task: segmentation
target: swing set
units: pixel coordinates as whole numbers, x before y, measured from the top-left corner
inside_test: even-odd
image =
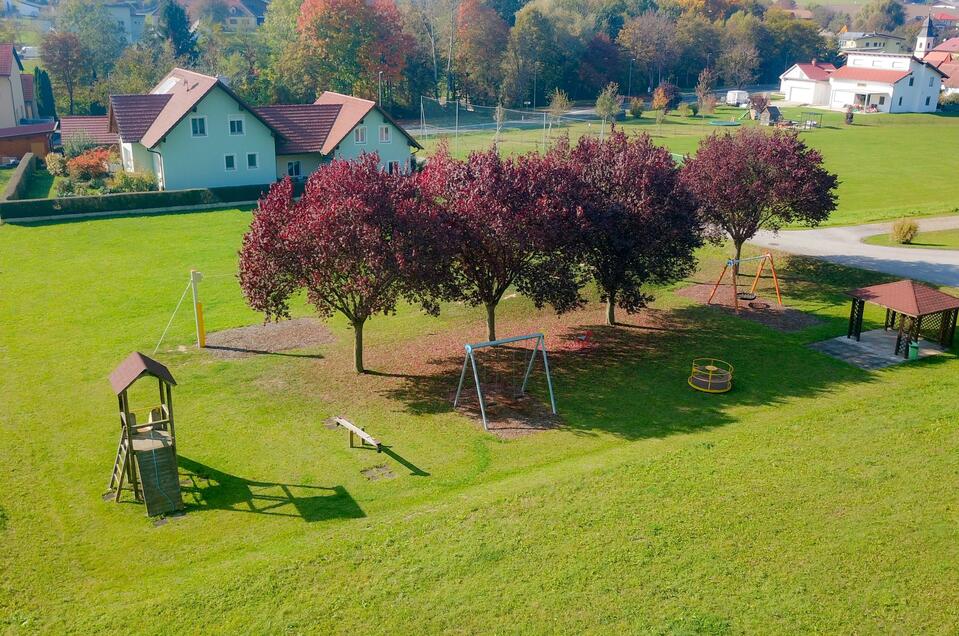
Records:
[[[755,300],[757,286],[768,261],[772,275],[778,304],[782,308],[782,301],[779,281],[774,262],[773,256],[768,252],[759,256],[737,259],[730,259],[726,261],[725,265],[710,294],[706,304],[710,305],[728,270],[732,278],[734,304],[737,311],[740,309],[739,300],[750,301]],[[740,292],[738,286],[738,267],[741,263],[759,261],[759,266],[748,292]]]

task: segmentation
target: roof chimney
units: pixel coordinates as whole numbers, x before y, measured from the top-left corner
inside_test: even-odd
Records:
[[[816,58],[814,58],[811,60],[811,64],[814,66],[817,66],[818,62]]]

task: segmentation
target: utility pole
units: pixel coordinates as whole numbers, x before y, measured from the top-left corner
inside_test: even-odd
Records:
[[[378,74],[378,105],[381,109],[383,107],[382,100],[382,78],[383,72],[381,69]]]
[[[636,61],[635,58],[631,58],[629,65],[628,80],[627,97],[632,97],[631,92],[631,80],[633,64]]]

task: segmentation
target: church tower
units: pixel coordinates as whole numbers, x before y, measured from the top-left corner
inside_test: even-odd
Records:
[[[923,59],[936,45],[936,41],[935,30],[931,20],[931,16],[927,16],[917,36],[915,51],[914,56],[919,59]]]

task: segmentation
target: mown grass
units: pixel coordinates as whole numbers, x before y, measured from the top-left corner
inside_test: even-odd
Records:
[[[956,213],[959,208],[959,180],[953,177],[959,169],[959,157],[952,153],[936,159],[944,162],[943,169],[930,170],[928,164],[921,159],[944,138],[959,135],[959,116],[936,114],[857,115],[852,126],[845,126],[842,113],[812,110],[823,115],[823,128],[801,132],[802,138],[823,154],[827,168],[837,174],[840,180],[838,209],[828,221],[827,225],[845,225],[892,219],[898,217]],[[626,130],[647,132],[658,142],[680,155],[695,152],[701,138],[729,129],[710,125],[710,121],[738,119],[743,110],[722,107],[715,115],[685,119],[674,115],[669,115],[661,126],[656,123],[651,112],[639,120],[628,119],[620,124]],[[542,130],[515,130],[501,133],[499,146],[503,152],[520,153],[543,148]],[[449,143],[456,155],[465,156],[469,151],[488,148],[493,140],[493,132],[463,134]],[[574,141],[584,134],[600,134],[597,124],[578,123],[554,131],[554,138],[565,133]],[[782,108],[784,117],[797,121],[807,119],[808,108]],[[434,151],[438,140],[427,138],[424,143],[427,153]],[[755,125],[744,120],[742,125]]]
[[[807,349],[806,343],[844,333],[847,307],[841,290],[881,279],[876,275],[793,258],[780,264],[787,301],[821,318],[821,325],[787,335],[662,291],[652,311],[666,318],[659,329],[595,327],[601,310],[583,311],[581,321],[598,333],[599,348],[588,354],[556,351],[552,359],[563,428],[508,442],[491,437],[448,407],[456,373],[434,378],[423,372],[423,359],[443,354],[430,343],[482,339],[482,312],[452,304],[435,320],[408,307],[367,327],[369,376],[350,374],[350,333],[341,318],[328,321],[336,342],[310,349],[226,361],[192,349],[192,316],[180,313],[158,355],[175,373],[178,445],[189,510],[184,517],[155,528],[139,505],[102,502],[118,436],[115,401],[105,377],[130,350],[152,351],[193,267],[207,274],[201,292],[210,331],[256,323],[260,318],[244,306],[233,276],[240,236],[250,221],[248,212],[228,211],[0,227],[0,297],[4,298],[0,382],[0,624],[6,632],[270,633],[603,632],[715,633],[824,631],[943,632],[959,622],[959,436],[955,424],[959,363],[952,354],[870,374]],[[720,356],[737,366],[736,389],[723,397],[694,393],[684,383],[691,358],[702,355]],[[557,350],[560,322],[517,297],[503,303],[500,324],[504,335],[533,321]],[[344,435],[324,429],[322,420],[333,413],[351,417],[391,447],[384,454],[348,448]],[[701,252],[703,282],[713,276],[724,252],[712,247]],[[360,471],[384,463],[396,478],[369,482]],[[870,308],[868,325],[881,325],[882,314]],[[148,386],[133,399],[152,399]]]
[[[959,250],[959,230],[945,230],[921,232],[908,244],[901,244],[894,241],[889,234],[880,234],[867,237],[863,242],[874,245],[897,247],[907,247],[925,249],[944,249]]]
[[[56,194],[55,186],[57,181],[60,177],[55,177],[44,169],[40,169],[35,171],[30,177],[23,196],[24,199],[32,199],[55,198]]]

